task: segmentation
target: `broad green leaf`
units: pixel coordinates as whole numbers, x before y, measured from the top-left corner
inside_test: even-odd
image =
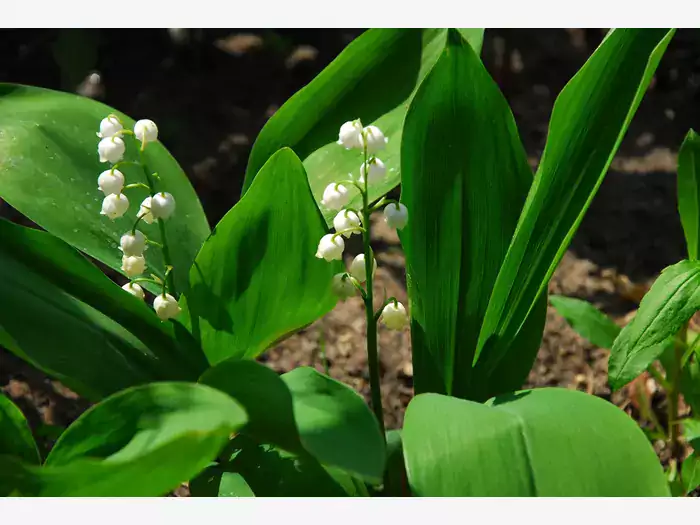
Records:
[[[556,388],[544,388],[507,395],[490,400],[486,405],[436,394],[422,394],[413,399],[407,408],[402,435],[407,474],[413,495],[433,497],[520,497],[533,496],[556,497],[600,497],[669,496],[669,491],[664,474],[655,452],[636,423],[617,407],[599,398],[576,391]]]
[[[20,226],[0,219],[0,264],[22,265],[23,269],[15,274],[30,295],[36,295],[42,281],[50,281],[50,289],[56,292],[55,297],[43,303],[35,301],[34,322],[14,323],[10,320],[26,316],[27,312],[18,313],[10,302],[5,309],[0,305],[0,323],[7,326],[6,331],[15,333],[14,339],[29,341],[21,350],[18,345],[10,349],[49,373],[58,373],[82,383],[92,383],[99,386],[102,382],[99,370],[104,367],[98,363],[102,352],[86,344],[80,333],[65,333],[75,342],[57,351],[54,335],[36,329],[36,325],[51,324],[59,297],[65,297],[68,303],[80,304],[82,309],[96,310],[138,338],[148,350],[144,350],[134,342],[135,348],[124,356],[129,366],[143,371],[148,377],[171,380],[195,380],[207,366],[207,361],[201,350],[195,345],[184,329],[174,330],[177,324],[161,322],[149,306],[122,290],[84,257],[64,242],[48,233]],[[136,383],[119,383],[120,389]],[[31,296],[21,300],[33,302]],[[100,387],[100,392],[113,393],[105,390]],[[5,299],[4,294],[0,292],[0,299]],[[22,293],[18,289],[10,293]],[[19,333],[22,329],[31,333]]]
[[[118,248],[120,236],[132,227],[141,201],[149,194],[144,188],[125,190],[131,206],[125,216],[114,221],[100,215],[103,194],[97,189],[97,176],[110,165],[100,163],[97,151],[99,139],[96,135],[101,119],[112,113],[118,114],[127,127],[133,127],[134,120],[99,102],[71,94],[20,85],[0,84],[0,120],[3,124],[0,134],[0,197],[46,230],[116,270],[121,272],[121,253]],[[202,243],[210,231],[200,203],[188,179],[176,161],[160,143],[150,143],[144,153],[149,173],[158,173],[161,180],[156,189],[170,192],[176,199],[177,211],[165,224],[166,237],[170,246],[176,286],[180,292],[186,289],[189,268]],[[160,250],[152,247],[147,252],[148,272],[163,276],[164,264]],[[137,166],[124,166],[123,171],[128,183],[147,182],[142,168]],[[134,138],[125,137],[127,160],[139,160],[138,147]],[[158,224],[148,225],[140,223],[139,227],[151,240],[162,241]]]
[[[615,340],[622,329],[612,320],[590,303],[584,300],[569,297],[552,295],[548,298],[556,310],[571,326],[576,332],[596,346],[607,349],[611,349]]]
[[[450,31],[447,43],[436,64],[420,86],[407,113],[401,155],[403,172],[401,201],[410,209],[411,223],[400,235],[405,252],[409,287],[415,392],[438,392],[482,401],[495,394],[518,388],[523,384],[490,385],[490,378],[474,371],[472,363],[479,333],[490,295],[532,180],[532,175],[508,104],[476,54],[456,31]],[[539,333],[517,349],[518,353],[533,354],[539,347],[545,312],[537,311],[528,322],[539,327]],[[533,363],[529,361],[520,365],[526,376]]]
[[[279,450],[269,445],[258,443],[246,436],[239,435],[232,442],[230,459],[217,467],[210,468],[211,481],[208,483],[216,487],[219,476],[219,496],[236,497],[245,497],[253,494],[258,497],[336,497],[357,495],[355,486],[352,480],[346,473],[330,471],[308,455],[299,456]],[[226,475],[240,475],[246,485],[234,478],[232,482],[222,488]],[[228,494],[222,494],[222,490],[228,490]]]
[[[370,29],[356,39],[327,67],[311,82],[287,101],[267,123],[257,138],[249,159],[243,191],[247,191],[256,175],[268,159],[281,147],[291,147],[304,162],[314,196],[319,203],[324,189],[330,183],[347,178],[349,172],[358,175],[362,161],[357,151],[347,151],[336,143],[340,126],[347,121],[360,118],[364,125],[376,124],[389,139],[386,149],[379,154],[387,169],[387,177],[370,188],[370,200],[376,199],[398,185],[401,179],[401,169],[399,156],[403,123],[408,105],[421,82],[442,52],[446,36],[446,29]],[[478,54],[483,41],[483,29],[460,29],[461,33]],[[324,215],[329,226],[336,212],[323,208]],[[359,196],[352,204],[359,208]]]
[[[642,300],[634,319],[622,329],[611,350],[609,361],[609,381],[612,388],[616,391],[641,373],[658,357],[674,338],[683,325],[700,309],[700,262],[686,260],[664,269]]]
[[[401,434],[401,430],[391,430],[386,433],[387,441],[387,465],[384,480],[384,490],[382,495],[390,497],[406,497],[411,496],[405,466]]]
[[[700,419],[685,419],[682,421],[683,427],[683,435],[686,441],[692,445],[696,449],[700,449]]]
[[[312,322],[333,308],[337,301],[330,288],[333,274],[339,271],[340,266],[315,257],[319,239],[328,232],[310,191],[303,165],[292,151],[286,148],[273,155],[261,170],[254,184],[241,200],[224,216],[198,254],[190,274],[191,290],[186,296],[186,305],[190,312],[192,331],[199,340],[211,364],[216,364],[230,357],[253,358],[260,354],[281,337]]]
[[[40,463],[39,453],[28,424],[24,416],[18,407],[9,399],[0,392],[0,455],[12,455],[28,463]]]
[[[209,387],[192,383],[154,383],[120,392],[88,410],[65,431],[52,450],[43,468],[14,465],[6,468],[7,460],[0,457],[0,495],[17,491],[24,496],[162,496],[209,465],[228,441],[231,434],[238,431],[246,422],[246,413],[235,401],[225,394]]]
[[[273,370],[253,361],[229,360],[214,367],[205,373],[199,381],[225,392],[242,404],[249,416],[249,422],[242,432],[258,441],[295,454],[310,454],[323,465],[344,470],[368,481],[378,483],[382,477],[385,461],[384,445],[377,422],[362,398],[351,388],[307,367],[298,368],[280,377]]]
[[[217,465],[207,468],[189,483],[190,495],[193,497],[254,497],[255,495],[250,487],[246,482],[242,475],[236,472],[227,472],[221,467]]]
[[[689,259],[698,260],[698,247],[700,243],[700,138],[695,131],[691,129],[686,136],[678,155],[678,168],[677,185],[678,207],[686,241]]]
[[[681,469],[681,479],[685,494],[687,494],[699,486],[700,486],[700,457],[697,453],[693,453],[684,460]]]
[[[495,367],[503,358],[537,302],[546,291],[547,284],[598,189],[673,33],[665,29],[613,29],[586,63],[565,87],[555,102],[544,152],[513,238],[493,289],[480,334],[475,359],[483,352],[489,352],[490,367]]]

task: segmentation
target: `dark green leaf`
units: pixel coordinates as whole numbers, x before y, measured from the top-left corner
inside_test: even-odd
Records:
[[[0,455],[12,455],[28,463],[40,463],[40,459],[38,450],[27,422],[24,416],[17,406],[7,397],[0,393]]]
[[[678,173],[677,184],[678,208],[686,240],[689,259],[698,260],[698,247],[700,243],[700,137],[691,129],[686,136],[678,155]]]
[[[681,469],[681,479],[685,494],[687,494],[699,486],[700,486],[700,457],[697,453],[693,453],[684,460]]]
[[[190,275],[191,289],[186,297],[192,320],[192,332],[198,337],[210,362],[215,364],[231,357],[254,357],[262,353],[279,338],[312,322],[333,308],[337,301],[330,288],[333,274],[341,267],[315,257],[319,239],[328,231],[310,192],[303,165],[290,149],[282,149],[265,164],[250,190],[226,215],[217,226],[198,254]]]
[[[243,431],[260,443],[270,444],[297,455],[309,453],[324,465],[344,470],[369,481],[378,483],[381,479],[385,461],[384,445],[376,420],[362,398],[350,388],[310,368],[302,367],[280,376],[265,366],[253,361],[229,360],[214,367],[205,373],[200,381],[225,392],[242,404],[249,416],[249,422]]]
[[[401,430],[391,430],[386,433],[387,439],[387,463],[386,472],[384,478],[384,488],[383,495],[390,497],[406,497],[411,496],[405,466],[401,434]]]
[[[544,388],[498,397],[485,405],[435,394],[422,394],[413,399],[407,409],[402,435],[407,472],[414,495],[434,497],[517,497],[534,496],[557,497],[669,496],[669,489],[657,456],[636,423],[617,407],[599,398],[576,391],[553,388]]]
[[[225,394],[209,387],[190,383],[155,383],[120,392],[88,410],[65,431],[52,450],[43,468],[31,467],[0,457],[0,495],[16,492],[24,496],[103,496],[162,496],[209,465],[232,435],[246,423],[246,414],[235,401]]]
[[[242,475],[236,472],[228,472],[218,465],[214,465],[206,469],[189,483],[190,495],[193,497],[254,497],[255,495],[250,487],[246,482]]]
[[[683,435],[687,442],[691,444],[695,449],[700,449],[700,419],[684,419],[682,423],[683,423]]]
[[[548,298],[556,310],[571,326],[576,332],[596,346],[607,349],[612,348],[615,339],[621,331],[620,327],[603,313],[587,301],[570,297],[552,295]]]
[[[444,45],[446,29],[370,29],[356,39],[326,68],[311,82],[286,102],[267,123],[257,138],[249,159],[244,187],[244,193],[249,188],[257,173],[274,152],[283,147],[290,147],[303,159],[314,196],[320,202],[323,191],[328,184],[347,178],[348,172],[358,174],[361,161],[356,151],[347,151],[336,144],[339,128],[346,121],[361,118],[364,125],[376,124],[390,140],[380,157],[387,167],[387,177],[370,188],[370,200],[376,199],[396,186],[401,180],[399,153],[403,123],[408,105],[418,86],[435,62]],[[483,29],[460,29],[461,33],[478,54],[482,45]],[[324,209],[324,215],[329,225],[336,212]]]
[[[403,174],[401,199],[411,212],[410,225],[400,233],[406,255],[410,305],[415,388],[417,393],[432,391],[483,401],[494,394],[520,387],[522,383],[507,385],[490,383],[491,378],[473,371],[472,363],[479,333],[490,295],[532,180],[532,175],[507,102],[475,53],[456,31],[450,31],[447,44],[439,59],[418,90],[407,113],[401,154]],[[529,322],[539,327],[539,332],[517,349],[520,354],[534,355],[540,343],[544,312],[538,310]],[[533,364],[530,360],[520,366],[526,375]],[[500,383],[501,377],[494,376],[494,382]]]
[[[14,273],[15,283],[8,281],[5,285],[17,299],[36,306],[32,311],[33,319],[26,317],[30,312],[17,312],[8,297],[0,291],[0,298],[7,303],[7,308],[0,307],[0,323],[7,326],[6,331],[11,332],[18,344],[9,349],[45,371],[73,379],[79,383],[92,384],[100,392],[107,394],[136,383],[110,381],[103,383],[100,370],[117,375],[120,366],[113,370],[104,369],[103,353],[109,351],[109,346],[100,351],[87,344],[86,336],[78,332],[63,330],[62,336],[69,343],[58,352],[54,333],[36,330],[36,326],[52,325],[55,315],[64,316],[66,312],[54,313],[62,302],[79,305],[81,309],[101,318],[93,309],[120,325],[143,343],[148,351],[136,344],[125,350],[118,361],[127,360],[126,366],[140,369],[146,377],[173,380],[195,380],[207,366],[206,358],[196,345],[187,343],[180,332],[173,331],[174,324],[161,322],[149,306],[124,291],[70,246],[48,233],[16,225],[0,219],[0,266],[23,267]],[[34,299],[35,294],[53,295],[44,303]],[[49,289],[41,289],[44,281],[50,282]],[[118,388],[107,390],[109,384],[115,384]],[[19,341],[26,342],[19,348]],[[174,338],[177,332],[179,341]],[[1,283],[0,289],[6,289]]]
[[[555,102],[545,149],[512,241],[494,287],[479,337],[475,360],[486,351],[493,368],[503,359],[537,302],[546,291],[547,284],[582,219],[605,174],[673,33],[664,29],[613,29],[583,67],[566,86]]]
[[[31,87],[0,83],[0,121],[4,122],[0,141],[0,196],[12,206],[51,233],[115,269],[121,272],[121,253],[118,248],[119,239],[133,224],[141,201],[149,194],[145,190],[138,188],[127,191],[130,207],[126,215],[114,221],[100,215],[103,194],[97,189],[97,176],[110,166],[99,162],[96,135],[101,119],[112,113],[118,114],[127,127],[133,127],[134,121],[104,104],[71,94]],[[175,269],[173,273],[179,291],[186,289],[188,271],[201,244],[209,233],[209,227],[200,203],[188,179],[176,161],[160,143],[150,143],[146,149],[145,157],[150,173],[157,172],[161,179],[158,190],[171,192],[177,201],[177,212],[164,224]],[[159,249],[151,249],[147,253],[148,271],[163,277],[164,263]],[[138,166],[125,166],[123,170],[128,183],[146,182],[144,171]],[[147,225],[141,223],[139,227],[151,239],[161,241],[158,224]],[[126,136],[127,160],[138,160],[138,148],[134,140]]]
[[[658,357],[674,338],[683,325],[700,309],[700,261],[682,261],[664,270],[641,301],[640,306],[633,320],[623,328],[612,347],[609,362],[609,380],[611,387],[616,391],[640,374]]]

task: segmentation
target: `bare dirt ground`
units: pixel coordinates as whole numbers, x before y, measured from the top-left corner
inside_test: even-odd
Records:
[[[190,176],[213,226],[238,199],[247,157],[257,132],[278,106],[322,69],[360,30],[214,31],[191,34],[187,44],[175,45],[164,31],[118,31],[88,32],[81,37],[99,43],[97,56],[84,58],[72,77],[56,65],[54,54],[57,33],[42,31],[0,31],[1,80],[61,89],[73,86],[67,78],[83,78],[92,68],[100,72],[102,82],[90,89],[96,97],[134,116],[154,118],[162,128],[162,138]],[[588,299],[622,324],[635,311],[641,292],[665,266],[684,258],[684,241],[676,210],[675,183],[676,153],[683,137],[699,116],[700,54],[695,32],[677,32],[606,179],[551,282],[550,292]],[[553,99],[603,37],[603,30],[488,30],[483,52],[484,62],[509,99],[533,167],[542,153]],[[350,299],[308,328],[271,349],[262,359],[280,373],[305,364],[323,369],[322,354],[325,350],[330,374],[368,396],[367,362],[364,353],[364,321],[360,299]],[[584,342],[550,307],[543,342],[526,386],[559,386],[578,389],[609,399],[647,426],[629,387],[612,394],[607,383],[607,351]],[[48,447],[51,443],[52,425],[66,426],[89,405],[68,390],[0,348],[0,387],[20,406]],[[388,428],[401,427],[405,407],[413,393],[409,332],[391,332],[381,328],[380,337],[383,397]],[[406,301],[404,263],[397,237],[376,220],[377,251],[379,262],[376,289]],[[651,381],[645,382],[655,410],[663,423],[666,400]],[[0,215],[22,220],[5,204],[0,204]],[[662,442],[655,445],[663,461],[666,455]],[[359,250],[350,246],[348,259]]]

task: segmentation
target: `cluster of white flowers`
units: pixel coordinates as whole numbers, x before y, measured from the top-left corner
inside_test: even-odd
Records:
[[[126,145],[122,137],[126,135],[132,135],[141,142],[141,150],[145,148],[148,143],[158,141],[158,128],[152,120],[140,120],[135,123],[133,131],[125,130],[122,123],[116,115],[109,115],[100,122],[98,151],[100,162],[114,164],[111,168],[102,172],[98,177],[98,189],[104,193],[101,214],[112,220],[124,216],[129,207],[129,200],[123,192],[131,187],[146,186],[140,183],[125,187],[125,176],[118,168],[124,157]],[[146,262],[144,253],[148,246],[146,236],[135,228],[139,221],[151,224],[157,219],[168,219],[175,212],[175,201],[172,195],[166,192],[159,192],[144,199],[137,213],[137,221],[133,228],[122,235],[119,248],[122,252],[122,271],[132,280],[121,288],[138,298],[145,299],[144,290],[135,279],[146,271]],[[153,304],[154,310],[160,319],[165,320],[174,317],[181,312],[176,299],[165,291],[165,287],[163,293],[156,297]]]
[[[319,241],[316,257],[329,261],[342,260],[345,247],[344,237],[348,238],[357,233],[365,234],[369,224],[363,225],[363,217],[369,217],[369,210],[362,210],[362,213],[347,206],[354,196],[350,188],[359,190],[367,200],[366,192],[369,184],[375,184],[384,178],[387,170],[383,162],[375,155],[386,146],[388,140],[378,127],[372,125],[364,127],[358,119],[342,124],[339,133],[338,144],[349,150],[353,149],[363,151],[365,160],[359,167],[359,177],[355,178],[351,173],[349,181],[329,184],[324,191],[321,204],[329,209],[339,211],[332,222],[336,233],[325,234]],[[332,289],[341,301],[354,295],[359,287],[367,281],[365,254],[360,254],[352,261],[348,272],[340,273],[333,277]],[[394,300],[385,305],[380,318],[387,327],[398,330],[407,325],[408,319],[404,306]],[[408,221],[408,210],[402,203],[391,202],[384,207],[385,222],[388,226],[395,229],[403,229]],[[374,258],[372,276],[376,273],[377,263]]]

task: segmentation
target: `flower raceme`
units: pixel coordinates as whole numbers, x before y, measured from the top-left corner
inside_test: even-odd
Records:
[[[365,259],[365,254],[358,254],[354,259],[350,265],[349,271],[351,275],[361,283],[365,283],[367,279]],[[373,258],[373,266],[372,275],[376,274],[377,264],[376,259]]]
[[[332,210],[340,210],[346,206],[350,200],[349,190],[342,184],[333,183],[328,185],[324,191],[321,203],[326,207]]]
[[[131,136],[140,142],[140,152],[144,150],[147,144],[158,140],[158,128],[152,120],[144,119],[136,122],[132,131],[125,129],[120,119],[115,115],[109,115],[100,122],[100,129],[97,135],[100,139],[97,148],[100,162],[108,162],[113,164],[112,168],[104,171],[98,176],[98,189],[105,195],[102,205],[101,213],[114,221],[127,213],[129,206],[129,200],[123,192],[131,188],[144,187],[149,190],[150,195],[142,201],[132,228],[121,236],[119,246],[123,254],[121,270],[131,280],[121,288],[139,299],[145,300],[145,291],[137,282],[147,282],[162,286],[162,292],[154,299],[153,306],[158,317],[164,321],[178,315],[180,311],[176,298],[168,292],[167,276],[173,267],[166,264],[165,274],[166,280],[138,277],[145,272],[147,265],[144,254],[149,241],[144,233],[136,228],[141,221],[147,224],[170,218],[176,210],[175,198],[170,193],[163,191],[156,192],[154,188],[154,179],[160,181],[156,174],[150,175],[144,162],[121,162],[126,152],[126,146],[123,136]],[[123,164],[139,164],[146,174],[147,185],[141,182],[125,186],[126,176],[116,167]],[[164,236],[161,245],[165,254],[166,240]]]
[[[408,316],[404,307],[399,301],[392,301],[383,308],[380,319],[388,328],[395,330],[400,330],[408,325]]]
[[[390,228],[397,229],[403,229],[406,225],[408,221],[408,210],[406,206],[401,203],[389,203],[384,209],[384,214],[386,223]]]
[[[361,219],[355,211],[349,210],[341,210],[336,216],[333,221],[334,228],[338,232],[343,232],[342,235],[349,239],[352,234],[360,232],[359,228],[361,227]]]
[[[356,290],[351,278],[351,276],[346,273],[339,273],[334,276],[332,280],[332,292],[342,301],[346,300],[346,299],[355,295]]]
[[[317,258],[322,258],[329,262],[333,260],[341,260],[345,245],[343,238],[337,234],[327,234],[322,237],[319,243],[316,255]]]

